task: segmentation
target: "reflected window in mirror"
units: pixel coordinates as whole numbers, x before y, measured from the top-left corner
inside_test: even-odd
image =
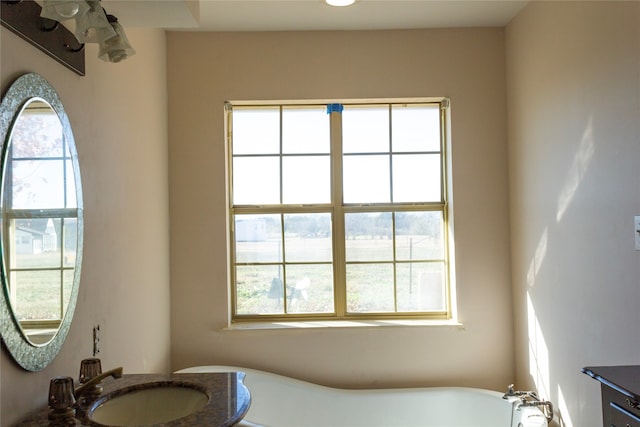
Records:
[[[28,339],[35,344],[43,344],[50,340],[58,328],[67,308],[74,276],[77,242],[77,203],[75,195],[75,181],[70,150],[65,140],[61,123],[56,113],[46,101],[35,98],[29,101],[13,125],[5,165],[3,196],[3,233],[5,252],[5,264],[8,290],[15,315]]]

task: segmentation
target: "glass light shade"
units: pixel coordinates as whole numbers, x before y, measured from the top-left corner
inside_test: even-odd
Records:
[[[109,38],[116,36],[116,32],[108,20],[105,12],[98,0],[88,0],[89,9],[84,15],[76,17],[76,24],[75,35],[79,42],[84,43],[100,43]]]
[[[117,35],[100,43],[100,48],[98,57],[102,60],[108,62],[116,63],[128,58],[136,53],[135,51],[129,42],[122,26],[117,21],[113,22],[110,22]]]
[[[40,16],[49,19],[61,22],[84,15],[89,9],[89,5],[83,0],[44,0]]]

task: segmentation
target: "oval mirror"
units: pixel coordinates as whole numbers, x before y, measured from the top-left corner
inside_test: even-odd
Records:
[[[45,79],[36,74],[26,74],[15,81],[0,104],[0,133],[3,140],[0,231],[2,254],[2,316],[12,321],[3,323],[0,331],[7,348],[18,364],[30,371],[41,370],[49,364],[58,353],[65,339],[73,316],[78,292],[82,254],[83,216],[81,183],[75,144],[69,121],[57,93]]]

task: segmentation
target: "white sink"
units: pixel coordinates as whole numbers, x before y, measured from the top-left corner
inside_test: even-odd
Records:
[[[188,385],[176,383],[149,383],[112,393],[99,401],[97,405],[89,413],[89,418],[93,421],[106,426],[120,426],[131,427],[166,423],[189,415],[203,408],[208,403],[208,397],[205,392]]]

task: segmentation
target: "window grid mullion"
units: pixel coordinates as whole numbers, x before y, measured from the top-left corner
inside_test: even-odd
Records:
[[[282,285],[283,305],[283,311],[286,316],[288,313],[288,306],[287,283],[287,273],[286,250],[284,215],[284,211],[280,213],[281,233],[281,241],[280,246],[281,256],[280,265],[282,269],[282,279],[281,281]]]
[[[64,279],[65,271],[65,264],[64,262],[65,252],[66,236],[65,238],[66,230],[66,221],[63,217],[61,220],[60,258],[59,257],[60,267],[60,319],[63,319],[65,309],[64,304],[64,289],[65,283]],[[65,207],[66,205],[66,188],[65,190]]]
[[[345,215],[343,203],[343,189],[342,182],[343,178],[342,151],[342,113],[335,111],[330,113],[330,140],[332,177],[331,190],[333,210],[333,252],[334,274],[334,310],[337,317],[344,317],[346,314],[346,266],[345,243]]]
[[[449,100],[445,100],[440,105],[440,140],[441,180],[441,195],[443,222],[445,229],[443,230],[444,246],[444,254],[450,254],[450,243],[449,241],[450,235],[448,227],[449,221],[448,191],[449,185],[448,181],[449,175],[446,158],[448,155],[447,151],[448,131],[447,125],[449,122],[447,117],[449,105]],[[450,256],[445,255],[444,264],[444,275],[445,309],[448,314],[452,313],[451,282]]]
[[[288,314],[289,309],[288,305],[287,284],[287,275],[285,239],[285,232],[284,213],[281,209],[279,213],[280,219],[280,223],[281,235],[280,240],[281,260],[282,278],[281,282],[282,286],[283,304],[283,312],[285,316]],[[281,207],[284,203],[284,178],[283,137],[283,113],[284,109],[282,105],[278,106],[279,114],[279,137],[279,199]]]
[[[397,256],[396,233],[396,213],[395,211],[391,213],[392,227],[392,253],[393,263],[392,261],[393,269],[393,278],[394,300],[394,312],[398,312],[398,301],[397,278]]]
[[[392,104],[388,104],[388,124],[389,122],[388,132],[389,180],[389,198],[391,206],[394,202],[393,179],[393,137]],[[398,297],[397,280],[396,247],[396,236],[395,209],[391,210],[392,230],[392,244],[393,288],[393,302],[394,312],[398,312]]]
[[[392,136],[392,129],[393,125],[392,120],[392,106],[390,103],[388,106],[388,124],[389,122],[388,131],[388,153],[384,153],[388,155],[389,169],[389,199],[390,203],[394,203],[393,190],[393,150],[392,143],[393,145]],[[394,289],[395,287],[395,279],[394,281]]]
[[[284,204],[284,176],[283,169],[284,165],[283,156],[283,108],[282,104],[279,108],[279,187],[280,185],[279,191],[280,205]]]

